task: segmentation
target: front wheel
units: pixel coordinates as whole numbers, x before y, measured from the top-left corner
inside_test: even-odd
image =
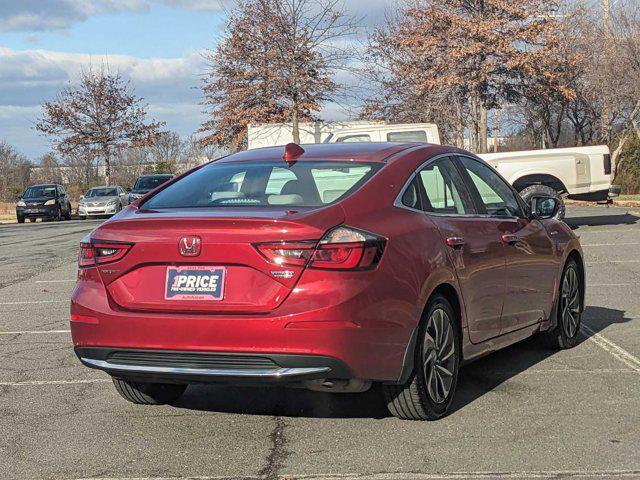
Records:
[[[129,381],[117,378],[112,378],[113,382],[117,391],[122,397],[128,401],[136,404],[151,405],[156,405],[169,404],[175,402],[184,392],[188,385],[186,384],[169,384],[155,383],[137,382]]]
[[[409,420],[434,420],[440,418],[446,414],[452,402],[456,388],[461,355],[460,342],[459,320],[448,300],[440,294],[436,294],[430,299],[420,327],[414,360],[414,370],[408,382],[403,385],[383,385],[383,390],[389,411],[396,417]]]
[[[579,272],[578,265],[574,259],[569,259],[566,264],[560,281],[557,314],[557,324],[555,328],[541,334],[543,342],[547,347],[558,349],[567,349],[576,346],[581,323],[583,282],[582,277]]]
[[[25,217],[23,216],[17,216],[17,222],[20,223],[24,223],[25,221]]]
[[[559,206],[554,218],[558,220],[564,220],[566,208],[564,201],[555,189],[552,188],[545,185],[537,185],[531,185],[523,189],[519,192],[521,196],[529,205],[533,196],[549,196],[557,199],[559,203]]]

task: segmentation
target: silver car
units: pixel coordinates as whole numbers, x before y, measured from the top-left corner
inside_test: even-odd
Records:
[[[78,206],[78,216],[82,219],[92,216],[103,216],[112,215],[120,211],[126,204],[126,191],[120,186],[101,186],[94,187],[87,191],[85,195],[81,196]]]

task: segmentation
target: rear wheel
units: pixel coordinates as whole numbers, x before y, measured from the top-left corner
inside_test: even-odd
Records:
[[[556,198],[559,202],[559,208],[554,218],[558,220],[563,220],[565,216],[565,211],[566,209],[564,201],[557,191],[554,189],[545,185],[535,184],[537,185],[531,185],[523,189],[519,192],[521,197],[528,203],[530,203],[532,196],[548,196]]]
[[[188,385],[184,384],[169,384],[155,383],[137,382],[129,381],[117,378],[112,378],[113,382],[118,393],[125,399],[135,404],[154,405],[169,404],[175,402],[184,392]]]
[[[403,385],[382,385],[388,408],[393,415],[399,418],[411,420],[435,420],[446,414],[452,402],[457,383],[460,358],[460,347],[459,320],[447,298],[437,293],[430,300],[420,330],[414,358],[414,370],[409,381]]]
[[[581,323],[582,301],[583,282],[576,261],[572,259],[569,259],[563,272],[559,287],[559,293],[557,313],[557,325],[554,329],[542,333],[542,339],[544,344],[550,348],[561,349],[571,348],[576,345]]]

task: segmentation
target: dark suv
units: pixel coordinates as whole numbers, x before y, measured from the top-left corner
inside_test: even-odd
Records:
[[[172,179],[175,176],[171,174],[150,174],[138,177],[135,182],[133,187],[130,192],[127,199],[129,203],[134,202],[152,190]]]
[[[23,223],[27,218],[32,222],[39,218],[45,218],[58,220],[71,218],[71,204],[70,199],[62,185],[56,184],[41,184],[29,186],[18,200],[16,207],[16,214],[18,223]]]

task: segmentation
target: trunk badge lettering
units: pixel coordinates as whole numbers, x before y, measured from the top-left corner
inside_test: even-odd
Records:
[[[201,251],[201,241],[200,237],[196,236],[189,236],[187,237],[182,237],[178,243],[179,247],[179,251],[182,256],[190,257],[194,257],[199,255]]]

